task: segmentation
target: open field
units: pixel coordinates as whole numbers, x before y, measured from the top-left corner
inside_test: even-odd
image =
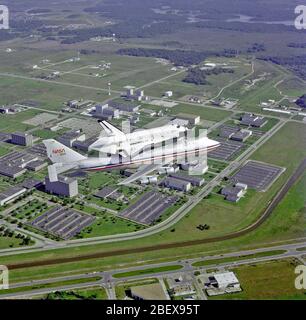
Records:
[[[158,267],[154,268],[150,268],[141,270],[126,272],[118,273],[113,275],[113,277],[117,278],[132,277],[132,276],[145,275],[155,273],[171,271],[178,270],[182,268],[182,266],[180,265],[171,265],[173,266]]]
[[[273,299],[288,300],[294,299],[295,300],[306,300],[305,290],[297,290],[294,285],[296,276],[294,271],[296,266],[302,263],[295,259],[282,259],[284,260],[273,261],[241,266],[233,269],[239,280],[243,291],[239,293],[226,294],[221,296],[208,298],[215,300],[223,299],[246,300],[262,299],[267,300]]]
[[[116,295],[117,299],[121,300],[125,298],[126,296],[126,295],[125,291],[130,289],[130,287],[140,286],[142,285],[149,284],[153,284],[158,282],[158,279],[152,278],[153,279],[148,278],[147,279],[140,281],[135,281],[127,282],[123,284],[119,284],[115,287]]]
[[[0,89],[2,93],[2,104],[19,103],[27,105],[27,101],[33,102],[40,108],[53,111],[58,111],[63,107],[63,103],[69,100],[78,99],[82,98],[88,100],[104,101],[108,97],[106,92],[98,89],[100,88],[94,89],[83,88],[73,84],[64,84],[57,82],[28,79],[11,76],[0,76]]]
[[[252,259],[270,256],[282,254],[286,252],[285,250],[273,250],[275,251],[270,251],[257,253],[253,254],[240,256],[236,257],[232,257],[207,260],[205,260],[193,263],[193,266],[196,267],[200,267],[210,265],[220,264],[225,263],[238,261],[248,259]]]
[[[0,120],[0,129],[2,132],[6,132],[11,133],[15,131],[25,131],[30,129],[34,127],[33,126],[22,123],[24,121],[30,119],[36,115],[40,113],[40,111],[34,110],[27,110],[18,113],[14,115],[9,114],[1,115]]]
[[[188,95],[192,95],[200,97],[205,97],[205,99],[209,99],[215,97],[219,93],[222,88],[231,83],[241,78],[251,72],[251,67],[250,63],[243,59],[215,58],[209,58],[207,62],[219,64],[221,67],[225,65],[226,67],[234,70],[234,73],[230,74],[224,73],[217,75],[210,75],[207,77],[208,85],[198,85],[182,82],[186,75],[186,71],[180,74],[171,78],[148,87],[147,91],[150,96],[158,97],[162,97],[165,91],[169,90],[173,91],[173,99],[180,99]]]
[[[35,290],[39,289],[54,288],[62,286],[70,285],[79,284],[90,282],[95,282],[101,279],[101,277],[91,277],[93,278],[78,279],[70,280],[66,280],[42,284],[38,284],[30,286],[13,288],[5,290],[0,290],[0,296],[2,295],[1,294],[5,294],[23,292]]]
[[[8,237],[0,236],[0,249],[6,249],[10,248],[19,247],[21,246],[22,241],[21,239],[17,239],[14,237]]]
[[[232,113],[229,111],[217,109],[208,108],[201,106],[197,106],[185,104],[182,103],[170,109],[170,113],[174,115],[180,113],[185,113],[195,115],[199,115],[203,121],[204,120],[215,121],[215,122],[220,121],[227,117],[229,117]]]
[[[76,289],[67,291],[63,291],[55,292],[42,296],[38,297],[34,297],[34,299],[40,298],[50,300],[106,300],[107,298],[107,294],[104,288],[102,287],[96,286],[92,286],[94,287],[90,287],[83,289]]]

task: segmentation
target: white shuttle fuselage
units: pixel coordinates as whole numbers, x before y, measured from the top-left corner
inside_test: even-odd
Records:
[[[181,139],[174,143],[153,147],[148,150],[144,150],[132,156],[126,156],[124,157],[119,154],[96,158],[88,158],[52,139],[46,140],[44,141],[49,159],[53,162],[55,167],[64,171],[66,169],[79,169],[89,171],[94,171],[115,169],[133,167],[139,167],[143,165],[151,165],[151,164],[163,166],[170,163],[186,163],[195,159],[193,158],[211,151],[215,149],[220,145],[219,142],[209,139],[205,136],[200,138],[188,139]]]
[[[156,128],[135,131],[131,133],[124,133],[107,122],[102,120],[100,123],[107,135],[99,138],[97,141],[90,145],[89,150],[94,150],[105,153],[114,154],[120,152],[125,151],[125,155],[130,155],[138,151],[148,145],[155,144],[175,138],[179,138],[180,135],[188,130],[188,128],[183,126],[173,125],[168,125]]]

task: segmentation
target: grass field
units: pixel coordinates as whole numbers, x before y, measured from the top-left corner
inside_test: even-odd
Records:
[[[231,257],[215,259],[205,260],[193,263],[194,268],[195,267],[200,267],[210,265],[221,264],[225,263],[238,261],[242,260],[259,258],[282,254],[286,252],[285,250],[275,250],[273,251],[269,251],[252,254],[235,257]]]
[[[178,100],[188,95],[192,95],[200,97],[204,97],[208,99],[215,97],[219,93],[222,88],[246,75],[251,72],[251,65],[243,59],[221,58],[210,58],[208,62],[213,63],[227,64],[228,67],[233,69],[234,73],[230,74],[224,73],[217,75],[211,75],[207,76],[208,84],[204,85],[198,85],[182,82],[186,75],[186,72],[181,73],[159,83],[155,83],[147,88],[147,91],[150,96],[159,97],[163,96],[164,92],[168,90],[173,91],[173,98]]]
[[[141,281],[128,282],[124,284],[118,284],[115,288],[116,296],[118,300],[123,300],[126,296],[126,295],[125,291],[130,289],[132,287],[144,285],[149,284],[153,284],[158,282],[158,280],[154,278],[150,279],[146,279]]]
[[[77,238],[86,238],[102,236],[132,232],[142,229],[143,227],[137,224],[130,221],[119,218],[111,214],[104,213],[99,215],[94,223],[90,226],[81,231]],[[92,212],[96,212],[98,210],[92,210]]]
[[[15,131],[25,131],[30,129],[34,127],[33,126],[22,123],[24,121],[30,119],[36,115],[40,113],[40,111],[35,110],[31,109],[33,110],[29,110],[23,111],[13,115],[8,114],[2,115],[0,117],[0,125],[1,131],[9,133],[11,133]],[[0,88],[1,86],[1,78],[0,80]]]
[[[183,267],[180,265],[170,265],[172,266],[159,267],[133,271],[127,272],[118,273],[113,275],[114,278],[121,278],[137,276],[163,272],[178,270],[182,269]]]
[[[51,300],[106,300],[107,298],[107,294],[104,288],[103,287],[93,286],[95,287],[90,287],[83,289],[78,289],[66,291],[59,291],[47,294],[47,295],[42,296],[38,297],[34,297],[35,300],[35,298]]]
[[[252,300],[256,299],[265,300],[277,299],[282,300],[306,300],[306,290],[298,290],[294,287],[296,275],[294,271],[296,266],[302,263],[294,259],[283,259],[285,260],[272,261],[261,263],[241,266],[233,269],[240,282],[243,291],[239,293],[227,294],[217,297],[208,298],[216,300],[222,299],[241,300]]]
[[[101,279],[101,277],[93,277],[91,278],[85,278],[81,279],[67,280],[42,284],[40,284],[29,286],[13,288],[5,290],[0,290],[0,295],[3,294],[15,293],[22,292],[30,291],[40,289],[53,288],[70,285],[79,284],[90,282],[95,282]]]
[[[9,150],[6,148],[2,146],[0,146],[0,157],[5,155],[5,154],[9,153]]]
[[[14,237],[8,237],[0,236],[0,249],[4,249],[18,247],[21,245],[22,241],[21,239],[17,239]]]
[[[233,112],[217,109],[209,108],[201,106],[197,106],[186,104],[180,104],[170,109],[171,115],[175,115],[179,113],[185,113],[194,115],[198,115],[200,116],[202,120],[206,120],[213,121],[217,122],[222,120],[227,117],[229,117],[232,113]]]
[[[281,100],[282,96],[278,88],[279,87],[275,87],[276,84],[287,77],[288,73],[281,68],[270,63],[267,63],[263,61],[257,60],[255,62],[254,74],[245,80],[237,83],[227,89],[223,92],[222,96],[226,98],[232,98],[239,99],[239,109],[252,112],[258,112],[262,109],[258,106],[262,102],[266,102],[270,99],[277,101]],[[248,89],[250,90],[245,90],[244,87],[247,83],[246,84],[246,80],[255,81],[255,84]]]

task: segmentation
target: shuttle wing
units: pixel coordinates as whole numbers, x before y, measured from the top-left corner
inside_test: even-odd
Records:
[[[148,165],[144,165],[138,169],[139,170],[123,181],[118,184],[121,185],[126,185],[130,183],[134,182],[149,174],[153,171],[158,169],[163,165],[159,164],[150,164]]]
[[[72,169],[75,169],[77,165],[75,164],[71,164],[55,163],[55,164],[48,166],[48,174],[50,181],[50,182],[54,182],[58,181],[58,175],[62,173],[66,172]]]
[[[121,136],[125,136],[125,134],[120,130],[106,121],[99,121],[99,123],[104,130],[108,136],[115,136],[113,135]]]

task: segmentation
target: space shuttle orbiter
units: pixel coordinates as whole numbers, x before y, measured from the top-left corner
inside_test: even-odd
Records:
[[[155,128],[145,130],[145,129],[136,131],[131,133],[125,133],[120,130],[106,121],[101,121],[99,122],[107,136],[102,136],[95,142],[89,146],[89,150],[95,150],[103,153],[110,154],[121,154],[125,156],[129,156],[137,152],[147,146],[160,143],[174,138],[178,138],[181,133],[185,132],[189,129],[184,126],[175,125],[173,124]]]

